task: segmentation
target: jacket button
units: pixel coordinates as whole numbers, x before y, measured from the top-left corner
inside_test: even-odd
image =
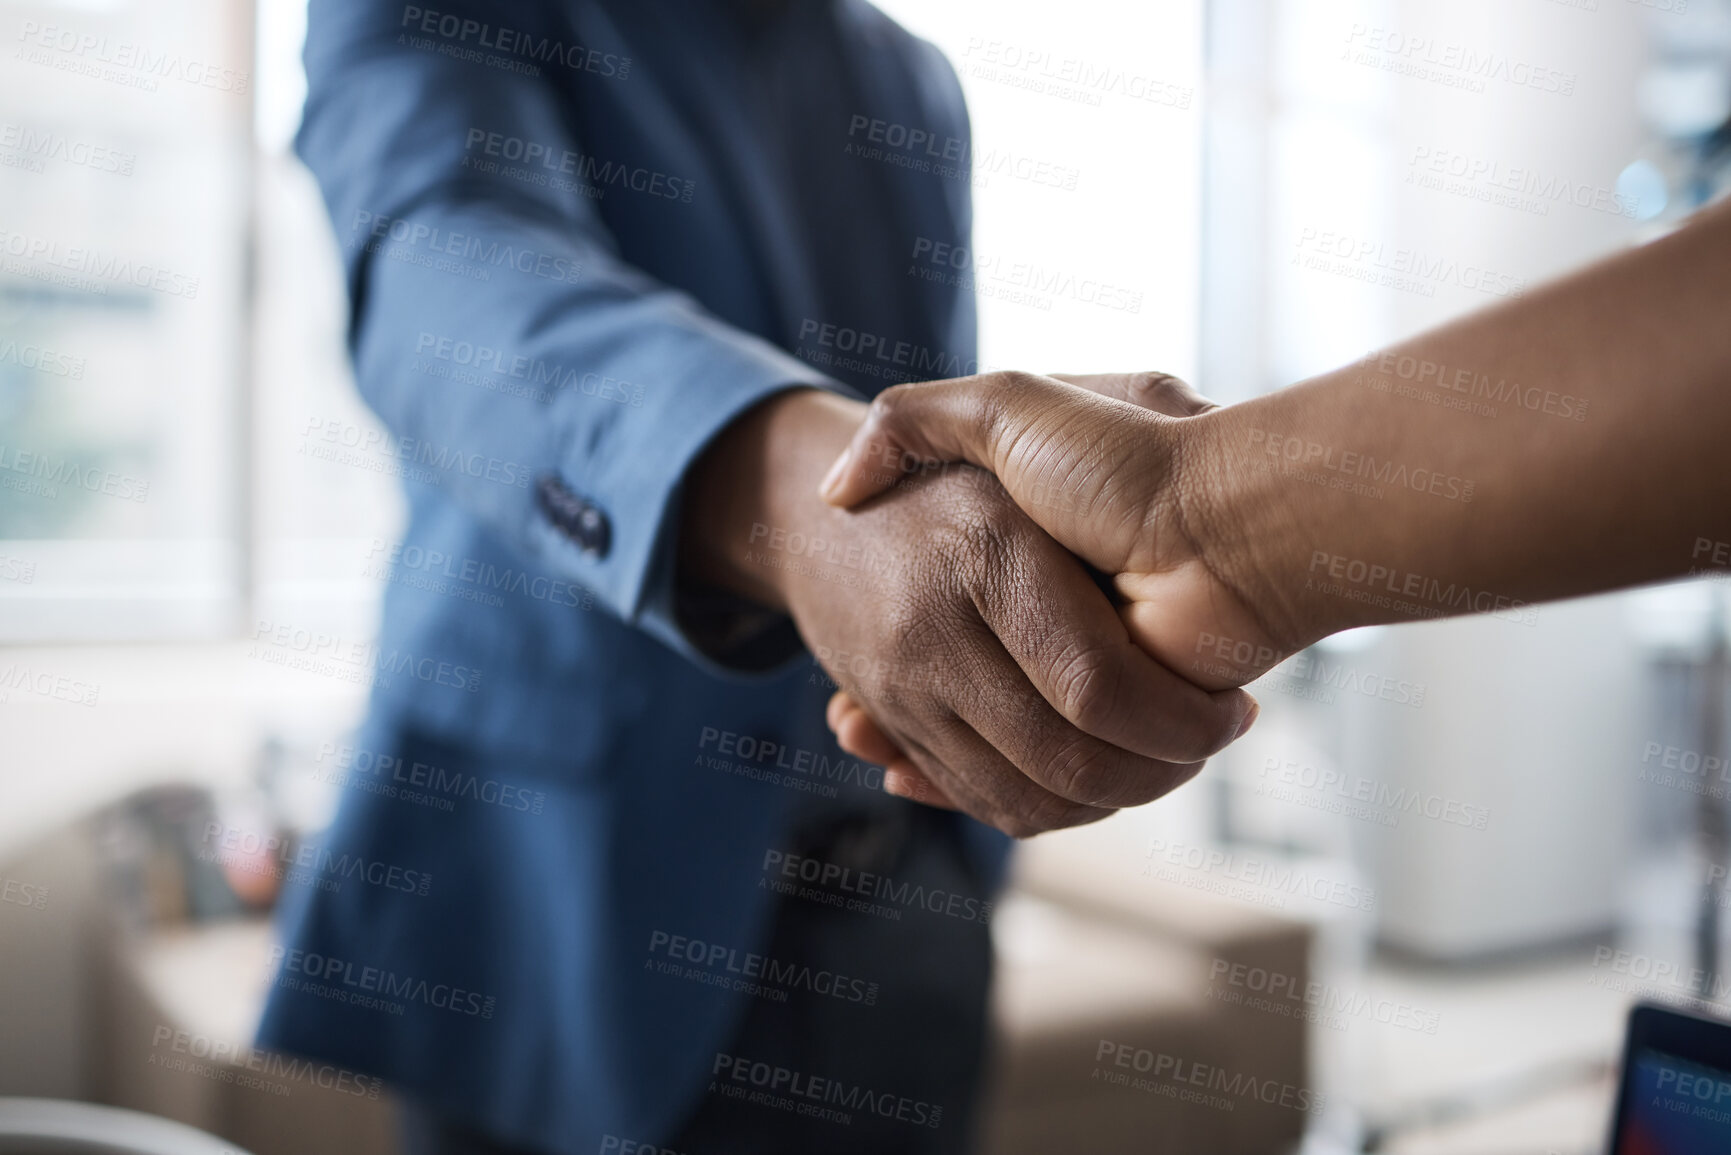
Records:
[[[611,532],[609,520],[600,509],[568,488],[557,476],[548,473],[536,481],[537,506],[551,522],[585,554],[598,559],[605,557],[610,547]]]

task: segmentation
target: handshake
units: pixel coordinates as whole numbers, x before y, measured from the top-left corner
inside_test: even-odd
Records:
[[[1208,476],[1196,470],[1192,442],[1219,409],[1173,377],[1157,374],[1057,378],[1005,373],[890,388],[868,407],[813,390],[785,394],[746,419],[731,444],[710,451],[693,488],[686,530],[707,545],[686,564],[733,591],[785,611],[838,686],[828,717],[844,750],[886,768],[886,791],[965,812],[1017,837],[1084,823],[1157,798],[1194,776],[1209,757],[1249,729],[1258,707],[1240,687],[1302,643],[1254,611],[1235,575],[1241,560],[1214,539]]]
[[[1205,759],[1250,729],[1258,706],[1240,687],[1292,652],[1300,644],[1254,611],[1234,573],[1241,562],[1213,538],[1212,481],[1197,469],[1213,405],[1175,377],[1158,373],[1076,377],[998,373],[950,381],[898,386],[880,395],[819,488],[826,502],[847,509],[931,490],[955,519],[934,562],[948,573],[953,612],[907,622],[922,668],[944,679],[962,701],[937,718],[937,743],[925,718],[902,711],[899,688],[840,668],[827,719],[845,751],[886,767],[885,790],[933,805],[962,809],[1017,836],[1080,823],[1159,797],[1198,773]]]
[[[1257,707],[1241,687],[1295,651],[1342,628],[1471,612],[1531,614],[1531,603],[1691,575],[1731,551],[1731,475],[1722,468],[1724,435],[1731,427],[1731,201],[1669,235],[1336,371],[1225,409],[1162,373],[1059,378],[1011,372],[890,388],[868,407],[811,389],[780,394],[730,425],[688,477],[680,565],[686,577],[785,613],[840,687],[827,716],[845,750],[886,767],[886,790],[967,813],[1018,837],[1087,822],[1167,794],[1253,724]],[[1458,405],[1457,393],[1493,397],[1497,404]]]

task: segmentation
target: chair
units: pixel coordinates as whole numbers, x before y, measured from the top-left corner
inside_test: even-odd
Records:
[[[190,1127],[142,1113],[65,1100],[14,1098],[0,1098],[0,1155],[248,1155],[244,1151]]]

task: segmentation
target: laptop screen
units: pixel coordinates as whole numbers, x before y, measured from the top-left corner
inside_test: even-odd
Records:
[[[1723,1155],[1731,1150],[1731,1070],[1709,1067],[1647,1046],[1636,1053],[1632,1070],[1626,1074],[1626,1099],[1621,1133],[1617,1137],[1616,1155]]]

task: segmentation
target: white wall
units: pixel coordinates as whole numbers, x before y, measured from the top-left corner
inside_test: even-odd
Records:
[[[1195,373],[1199,267],[1200,153],[1202,115],[1201,0],[1075,0],[1061,5],[1027,0],[881,0],[879,7],[944,50],[960,74],[972,117],[976,161],[1006,152],[1071,170],[1073,190],[975,173],[976,249],[1002,273],[1027,264],[1074,289],[1040,296],[1051,308],[1012,302],[991,292],[1010,285],[981,269],[981,357],[988,366],[1078,372],[1158,368],[1184,376]],[[1133,310],[1083,303],[1091,282],[1141,297]]]
[[[1244,223],[1217,223],[1215,233],[1256,238],[1256,262],[1236,253],[1239,294],[1256,294],[1242,313],[1251,324],[1236,346],[1227,293],[1210,294],[1208,362],[1236,375],[1204,387],[1238,398],[1294,382],[1501,299],[1446,276],[1388,285],[1366,281],[1400,250],[1530,284],[1632,242],[1639,223],[1607,210],[1618,174],[1648,144],[1636,111],[1636,85],[1649,48],[1641,5],[1601,0],[1592,8],[1546,0],[1351,0],[1226,0],[1237,22],[1220,30],[1252,46],[1266,30],[1265,59],[1242,64],[1215,102],[1233,113],[1233,173],[1260,173],[1261,202],[1228,187]],[[1383,942],[1444,957],[1518,949],[1610,927],[1630,846],[1633,774],[1644,710],[1640,662],[1617,598],[1542,609],[1533,628],[1497,621],[1463,621],[1389,629],[1357,642],[1351,660],[1361,671],[1426,687],[1423,709],[1401,709],[1347,698],[1323,710],[1274,693],[1264,699],[1349,774],[1490,809],[1490,828],[1482,834],[1441,823],[1404,821],[1396,830],[1353,822],[1341,837],[1372,869],[1380,891]],[[1586,190],[1587,208],[1532,192],[1500,204],[1483,178],[1433,190],[1417,180],[1428,159],[1445,155],[1504,174],[1530,169],[1534,186]],[[1474,77],[1446,63],[1464,53],[1500,56],[1527,85]],[[1347,255],[1319,271],[1306,258],[1337,255],[1317,238],[1346,238]],[[1260,116],[1267,138],[1246,145]]]

